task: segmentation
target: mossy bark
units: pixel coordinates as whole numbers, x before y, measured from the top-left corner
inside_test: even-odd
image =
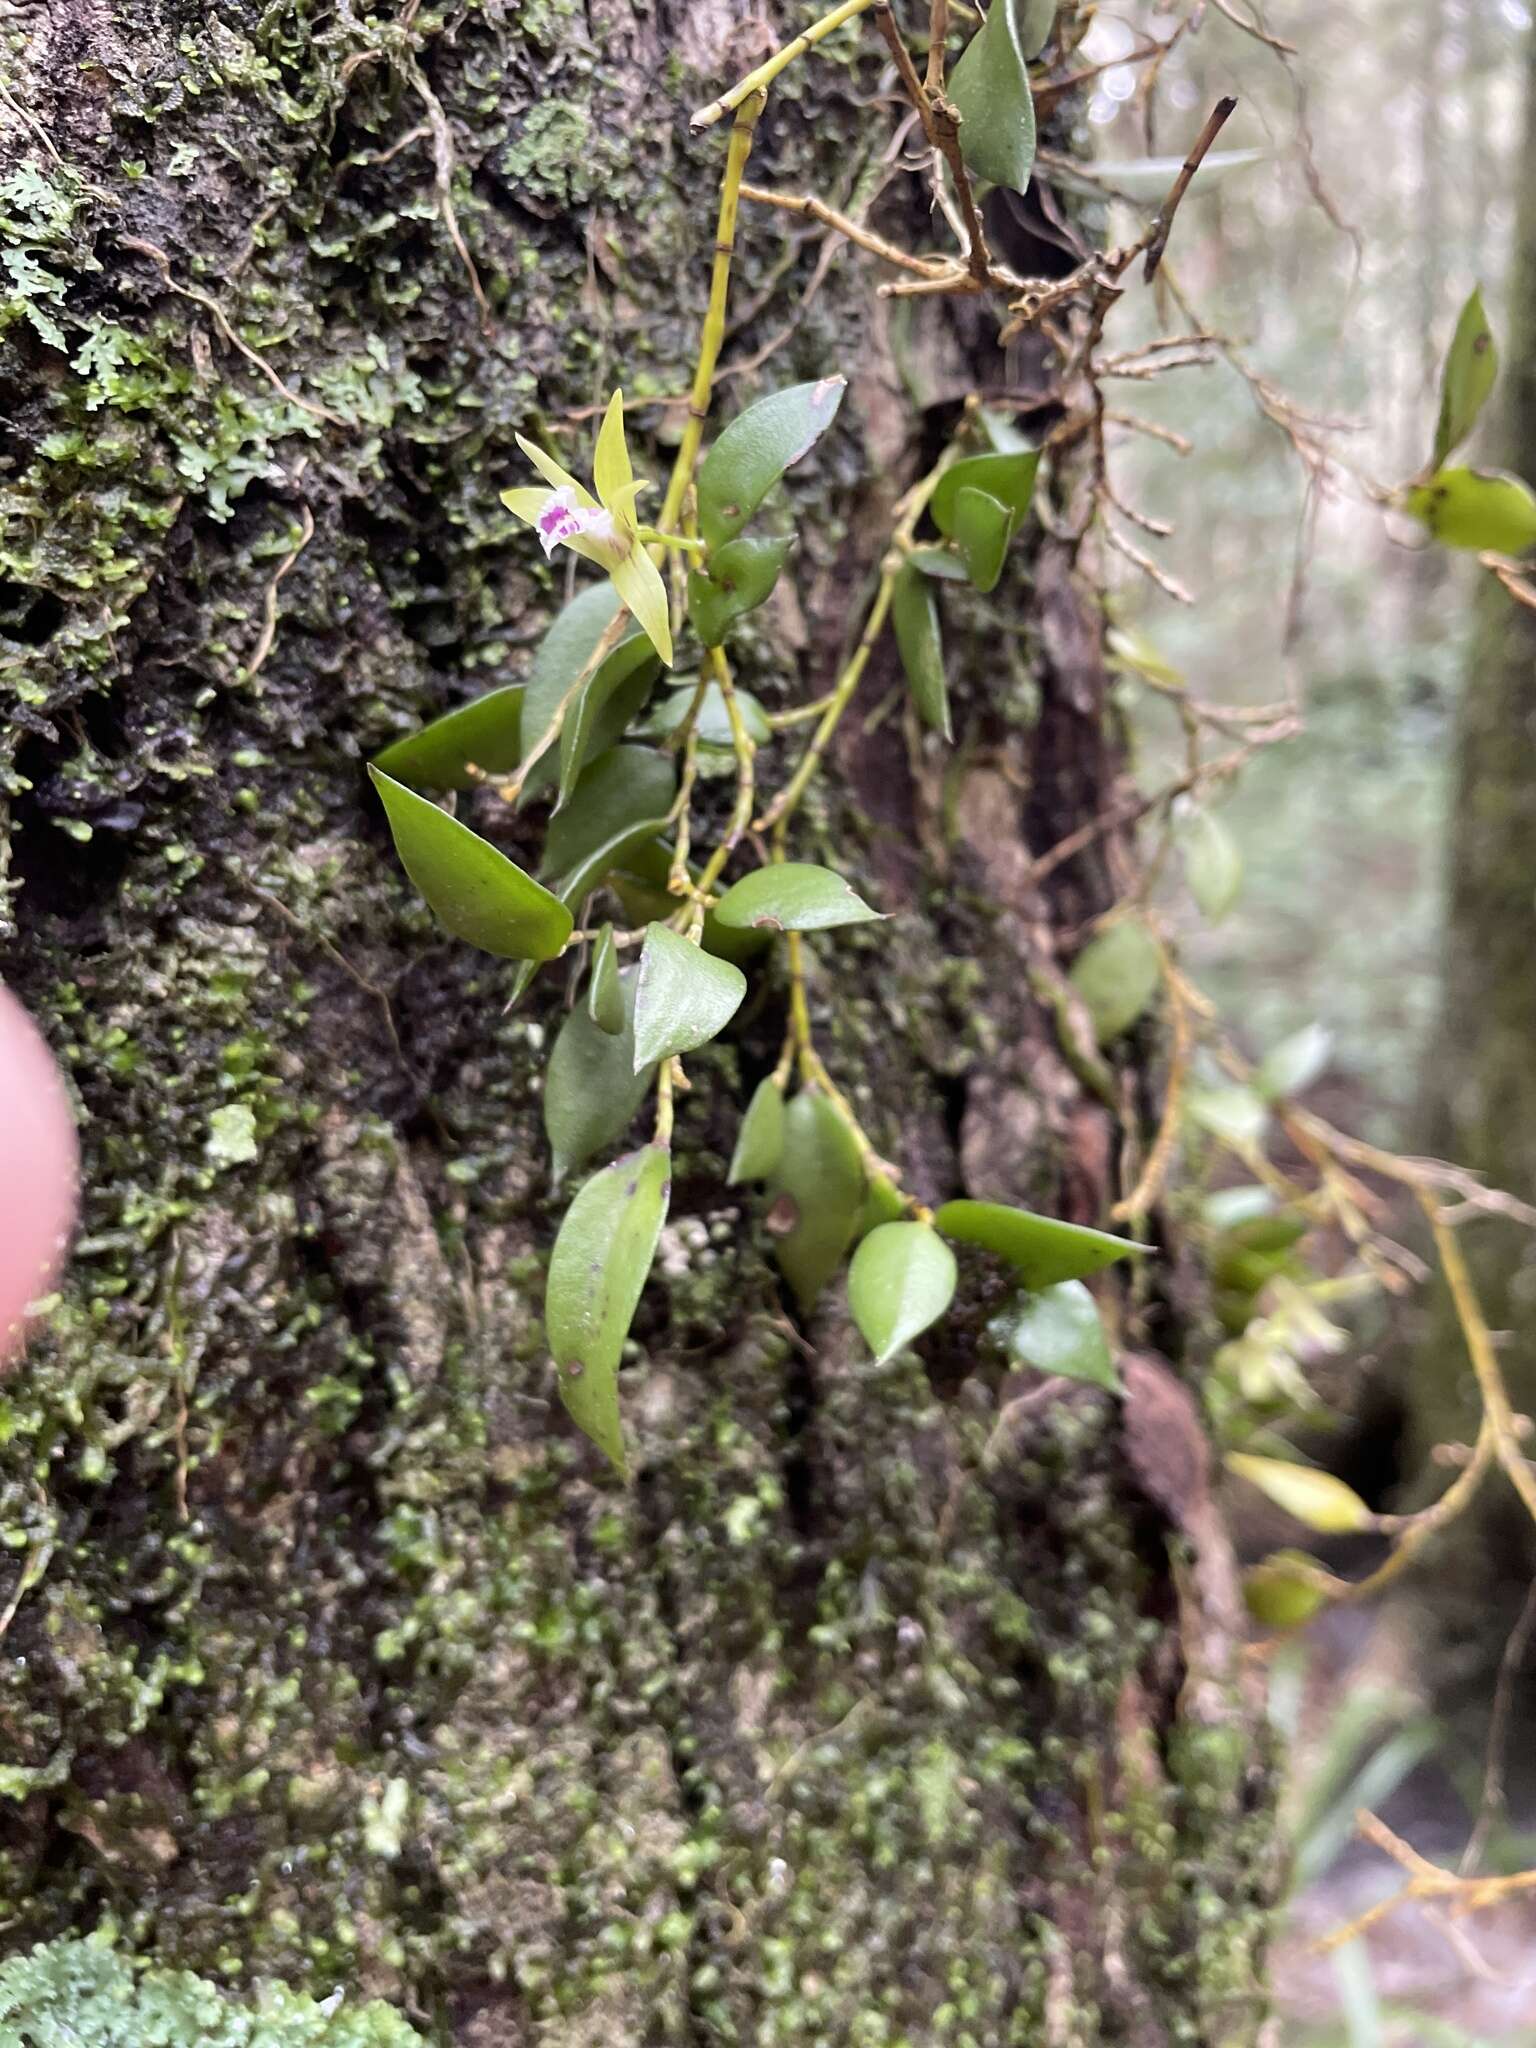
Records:
[[[1444,1014],[1431,1070],[1428,1139],[1437,1149],[1527,1202],[1536,1200],[1536,962],[1532,953],[1532,878],[1536,873],[1536,779],[1530,751],[1536,728],[1536,613],[1512,600],[1491,577],[1478,586],[1476,631],[1458,710],[1448,871]],[[1512,1490],[1495,1476],[1446,1547],[1441,1584],[1425,1590],[1466,1652],[1467,1674],[1486,1698],[1486,1678],[1521,1599],[1536,1555],[1536,1535]],[[1536,480],[1536,45],[1529,43],[1526,127],[1509,301],[1491,431],[1480,437],[1482,459]],[[1500,1337],[1499,1361],[1517,1411],[1536,1415],[1536,1242],[1529,1231],[1510,1222],[1484,1221],[1469,1226],[1463,1241],[1487,1320]],[[1412,1469],[1421,1472],[1435,1444],[1472,1441],[1480,1409],[1471,1365],[1448,1301],[1438,1301],[1416,1356],[1410,1387],[1409,1437]]]
[[[79,1093],[86,1209],[63,1308],[4,1391],[4,1511],[17,1592],[0,1671],[6,1941],[109,1920],[143,1951],[217,1975],[359,1982],[463,2045],[1231,2043],[1254,2039],[1274,1860],[1265,1765],[1249,1709],[1212,1666],[1211,1533],[1170,1531],[1153,1455],[1127,1456],[1120,1406],[1088,1389],[1013,1414],[1003,1455],[982,1456],[1012,1387],[986,1343],[987,1275],[925,1351],[872,1374],[836,1306],[794,1325],[751,1208],[721,1186],[739,1101],[778,1041],[782,991],[769,971],[733,1044],[690,1062],[669,1231],[623,1385],[638,1480],[624,1491],[552,1406],[538,1313],[554,1217],[538,1111],[539,1054],[560,1008],[559,978],[509,1016],[506,967],[442,937],[397,870],[361,764],[425,715],[519,673],[559,591],[497,503],[521,428],[585,442],[571,418],[622,381],[658,473],[690,359],[708,268],[719,139],[687,143],[683,114],[800,13],[695,0],[477,0],[451,13],[64,1],[15,57],[6,176],[4,663],[10,978],[45,1026]],[[955,617],[960,745],[944,758],[904,730],[891,652],[880,649],[798,847],[834,855],[897,920],[821,950],[812,998],[828,1063],[925,1198],[966,1189],[1101,1222],[1117,1167],[1120,1115],[1083,1084],[1039,995],[1112,889],[1107,841],[1031,889],[1028,858],[1103,807],[1117,775],[1092,596],[1060,547]],[[892,321],[846,253],[811,296],[818,251],[773,217],[749,220],[738,270],[736,355],[778,343],[761,373],[722,384],[722,410],[756,387],[845,368],[855,389],[801,494],[798,592],[746,639],[743,677],[770,703],[826,687],[900,487],[931,457],[970,387],[1021,375],[966,312]],[[764,181],[845,197],[880,174],[873,39],[848,35],[784,79],[753,159]],[[1141,1306],[1142,1338],[1191,1371],[1190,1318],[1158,1279]],[[1115,1053],[1109,1094],[1134,1121],[1156,1044],[1150,1026]],[[532,830],[485,805],[476,820],[515,852]],[[490,305],[483,319],[446,213],[448,202]]]

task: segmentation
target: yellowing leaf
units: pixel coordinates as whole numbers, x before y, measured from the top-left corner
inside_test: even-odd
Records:
[[[1536,496],[1524,481],[1507,473],[1466,468],[1441,469],[1425,484],[1411,487],[1406,494],[1406,507],[1442,544],[1457,548],[1519,556],[1536,543]]]
[[[1470,435],[1497,378],[1498,354],[1484,309],[1479,288],[1475,288],[1462,307],[1442,375],[1441,401],[1431,461],[1431,468],[1440,469],[1451,451]]]
[[[562,1401],[577,1424],[623,1474],[626,1464],[617,1393],[617,1374],[624,1345],[666,1215],[670,1196],[670,1152],[654,1143],[623,1157],[590,1178],[578,1192],[562,1222],[550,1260],[546,1291],[545,1323]]]
[[[1254,1618],[1269,1628],[1284,1629],[1299,1627],[1312,1617],[1339,1588],[1339,1582],[1319,1563],[1302,1552],[1291,1549],[1278,1551],[1251,1568],[1245,1575],[1243,1585],[1245,1601]]]
[[[849,1307],[856,1325],[881,1364],[911,1343],[943,1315],[952,1300],[958,1277],[954,1255],[932,1228],[919,1222],[888,1222],[873,1229],[859,1245],[851,1263],[848,1280]]]
[[[1225,1461],[1229,1470],[1250,1482],[1296,1519],[1320,1533],[1347,1533],[1373,1528],[1376,1518],[1355,1492],[1335,1476],[1315,1468],[1245,1453],[1229,1453]]]
[[[567,907],[476,833],[373,766],[369,772],[384,804],[399,857],[408,875],[444,925],[457,936],[500,957],[537,961],[558,956],[574,924]]]

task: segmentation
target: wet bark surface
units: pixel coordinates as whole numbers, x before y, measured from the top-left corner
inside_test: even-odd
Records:
[[[8,1945],[110,1917],[137,1948],[211,1973],[353,1983],[394,1999],[445,2042],[577,2044],[1223,2043],[1253,2040],[1274,1861],[1262,1747],[1232,1674],[1230,1589],[1219,1529],[1157,1478],[1199,1457],[1195,1411],[1154,1378],[1137,1427],[1109,1395],[1010,1380],[987,1330],[1001,1287],[978,1260],[944,1329],[876,1372],[833,1297],[806,1323],[785,1306],[752,1204],[721,1184],[741,1103],[778,1048],[783,988],[763,969],[732,1041],[690,1061],[669,1224],[622,1385],[637,1482],[622,1490],[553,1404],[538,1315],[554,1222],[537,1078],[563,999],[560,971],[508,1015],[510,968],[444,938],[396,868],[362,763],[421,718],[520,674],[563,588],[496,502],[520,471],[512,434],[548,429],[581,468],[589,409],[622,381],[651,475],[663,473],[707,279],[719,140],[687,141],[686,109],[765,53],[789,11],[543,0],[402,20],[304,8],[57,5],[12,30],[16,105],[0,179],[14,290],[5,310],[0,626],[9,979],[45,1027],[78,1095],[88,1192],[65,1304],[3,1391],[2,1507],[27,1584],[2,1645],[0,1851]],[[812,1006],[830,1069],[921,1196],[990,1195],[1098,1224],[1117,1190],[1121,1114],[1146,1112],[1152,1030],[1117,1050],[1107,1101],[1085,1084],[1048,999],[1086,920],[1114,897],[1106,842],[1032,889],[1029,860],[1113,799],[1118,774],[1093,595],[1055,547],[952,614],[958,747],[942,758],[903,723],[894,654],[880,648],[795,846],[834,861],[896,917],[817,950]],[[849,639],[896,497],[1003,363],[969,314],[894,318],[846,253],[816,286],[819,243],[761,214],[746,219],[719,413],[776,384],[845,369],[851,399],[801,479],[797,585],[744,638],[741,678],[771,706],[820,693]],[[787,79],[762,127],[753,176],[848,203],[882,176],[875,40],[850,34]],[[1137,1340],[1188,1374],[1189,1307],[1151,1281]],[[470,815],[516,857],[538,834],[486,798]],[[443,194],[490,308],[482,317]]]

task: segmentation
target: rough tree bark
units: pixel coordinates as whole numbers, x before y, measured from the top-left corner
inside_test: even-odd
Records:
[[[1531,878],[1536,869],[1536,779],[1529,750],[1536,735],[1536,616],[1486,576],[1479,585],[1473,647],[1458,706],[1447,889],[1444,1013],[1430,1072],[1431,1143],[1527,1202],[1536,1199],[1536,977],[1531,955]],[[1528,42],[1525,128],[1510,286],[1492,431],[1481,438],[1484,460],[1536,479],[1536,37]],[[1462,1525],[1440,1589],[1426,1588],[1465,1647],[1479,1685],[1503,1641],[1488,1602],[1501,1579],[1510,1609],[1519,1604],[1533,1551],[1529,1518],[1510,1489],[1495,1482],[1480,1496],[1475,1516]],[[1467,1238],[1467,1256],[1491,1326],[1504,1334],[1499,1359],[1516,1410],[1536,1414],[1536,1239],[1513,1224],[1482,1223]],[[1470,1440],[1476,1429],[1476,1389],[1448,1305],[1442,1304],[1416,1357],[1410,1392],[1411,1462],[1419,1468],[1437,1442]]]
[[[11,979],[67,1064],[83,1115],[87,1208],[64,1307],[4,1392],[4,1509],[16,1601],[0,1667],[6,1943],[110,1919],[135,1946],[216,1974],[359,1982],[468,2045],[1245,2043],[1256,2037],[1274,1852],[1262,1745],[1232,1676],[1228,1576],[1183,1411],[1155,1375],[1136,1432],[1120,1403],[1083,1388],[1008,1411],[979,1267],[943,1336],[874,1375],[835,1307],[794,1328],[752,1215],[720,1186],[738,1100],[777,1048],[781,998],[770,986],[733,1046],[702,1057],[680,1122],[673,1218],[624,1387],[639,1479],[626,1493],[552,1409],[538,1313],[553,1214],[534,1078],[560,978],[504,1016],[508,970],[439,934],[395,866],[361,763],[420,718],[521,671],[556,593],[495,497],[517,474],[513,430],[569,425],[618,381],[640,402],[682,389],[707,276],[720,139],[689,144],[683,115],[803,15],[712,0],[474,0],[452,12],[54,0],[15,45],[5,124],[3,684]],[[1118,777],[1094,604],[1061,547],[986,600],[972,599],[953,656],[962,735],[952,758],[909,749],[882,647],[801,848],[832,847],[897,921],[839,947],[812,991],[830,1064],[925,1199],[965,1189],[1100,1223],[1117,1188],[1119,1121],[1063,1053],[1047,991],[1087,918],[1113,900],[1111,840],[1030,887],[1030,857],[1102,810]],[[852,402],[807,479],[799,591],[750,643],[744,680],[775,703],[825,688],[895,496],[952,425],[964,392],[1016,372],[966,313],[895,320],[846,254],[808,298],[819,247],[773,217],[749,220],[733,303],[738,360],[777,339],[770,362],[721,386],[722,412],[769,383],[848,369]],[[787,76],[761,128],[753,175],[841,200],[881,176],[877,41],[851,32]],[[1165,1257],[1144,1304],[1141,1343],[1193,1370],[1192,1312]],[[1119,1053],[1112,1093],[1145,1116],[1156,1037],[1148,1027]],[[655,473],[676,412],[639,410]],[[522,826],[477,814],[514,851]]]

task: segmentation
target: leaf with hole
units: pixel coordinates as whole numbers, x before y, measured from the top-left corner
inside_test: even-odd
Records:
[[[1349,1533],[1373,1528],[1376,1518],[1353,1490],[1332,1474],[1313,1467],[1234,1451],[1225,1458],[1228,1470],[1251,1483],[1294,1518],[1320,1533]]]
[[[786,862],[762,866],[732,886],[715,907],[715,920],[724,927],[773,931],[807,931],[881,920],[883,916],[864,902],[844,879],[825,867],[808,863]]]
[[[373,766],[369,772],[383,802],[399,856],[410,879],[446,928],[467,942],[502,957],[539,962],[559,955],[573,926],[567,907],[475,832]]]
[[[781,1158],[771,1184],[766,1226],[774,1238],[774,1255],[802,1311],[807,1313],[840,1265],[853,1235],[865,1191],[865,1177],[858,1147],[847,1125],[823,1093],[804,1089],[786,1104]]]
[[[595,947],[588,989],[588,1015],[601,1031],[611,1036],[619,1034],[625,1029],[627,1011],[619,970],[619,959],[612,923],[605,923],[601,929]]]
[[[1203,807],[1194,807],[1179,820],[1178,833],[1186,880],[1199,910],[1214,923],[1222,920],[1233,907],[1241,888],[1243,876],[1242,854],[1229,830],[1219,818]]]
[[[375,757],[374,765],[394,779],[414,788],[467,790],[481,778],[469,772],[472,766],[488,776],[509,775],[521,761],[521,706],[524,693],[523,685],[511,685],[490,692],[436,719],[418,731],[392,743]]]
[[[697,477],[697,502],[700,531],[711,553],[738,535],[773,484],[808,453],[836,416],[847,384],[840,376],[797,385],[769,395],[743,410],[723,431],[702,462]]]
[[[1498,353],[1482,302],[1480,287],[1475,287],[1463,306],[1442,373],[1441,398],[1430,468],[1440,469],[1451,452],[1470,435],[1494,385],[1498,370]]]
[[[1427,483],[1408,489],[1405,505],[1444,546],[1518,556],[1536,543],[1536,497],[1524,481],[1507,473],[1466,468],[1440,469]]]
[[[981,489],[965,486],[957,495],[954,511],[954,537],[959,547],[972,585],[984,595],[994,589],[1000,577],[1009,542],[1014,530],[1015,515],[1000,501]]]
[[[933,1221],[944,1235],[994,1253],[1014,1267],[1026,1288],[1040,1289],[1092,1274],[1118,1259],[1144,1251],[1145,1247],[1125,1238],[1002,1204],[964,1199],[943,1204]]]
[[[919,717],[950,741],[952,735],[938,606],[929,582],[911,566],[910,559],[896,577],[892,595],[892,619],[898,650]]]
[[[1036,148],[1036,120],[1026,61],[1026,42],[1038,30],[1038,0],[994,0],[985,22],[964,50],[949,80],[949,97],[961,116],[959,143],[964,162],[974,176],[1023,194],[1029,184]]]
[[[586,1005],[577,1006],[564,1018],[550,1054],[543,1091],[543,1119],[553,1158],[553,1178],[557,1184],[625,1136],[654,1079],[655,1063],[636,1064],[633,1029],[637,977],[632,970],[618,977],[619,1029],[613,1033],[601,1026]]]
[[[1029,1296],[1017,1313],[1006,1318],[1003,1334],[1008,1355],[1015,1361],[1045,1373],[1086,1382],[1119,1392],[1120,1382],[1095,1299],[1079,1279],[1057,1283]]]
[[[673,759],[650,748],[621,744],[593,760],[583,772],[563,807],[553,815],[547,831],[540,871],[547,875],[565,876],[584,863],[596,849],[648,819],[665,818],[674,797],[676,774]]]
[[[715,957],[663,925],[653,923],[648,929],[642,950],[635,1010],[635,1062],[638,1066],[692,1050],[714,1039],[735,1014],[746,992],[746,977],[733,964]]]
[[[624,1345],[669,1206],[671,1163],[668,1148],[652,1144],[621,1158],[591,1177],[579,1190],[563,1220],[551,1255],[546,1288],[545,1324],[562,1401],[579,1428],[603,1451],[622,1475],[627,1467],[617,1395],[617,1375]]]
[[[948,1310],[957,1283],[957,1266],[953,1252],[928,1224],[895,1220],[876,1227],[859,1245],[849,1268],[848,1298],[851,1315],[878,1363],[884,1363],[933,1325]]]
[[[1318,1562],[1299,1550],[1286,1549],[1275,1552],[1248,1570],[1243,1581],[1244,1598],[1251,1615],[1263,1625],[1277,1629],[1293,1629],[1305,1623],[1330,1599],[1339,1582]]]
[[[690,571],[687,584],[688,610],[694,627],[705,647],[720,645],[734,622],[766,601],[776,583],[792,541],[790,537],[779,539],[740,537],[712,552],[707,572],[696,569]]]
[[[1073,964],[1069,978],[1086,1005],[1098,1042],[1105,1046],[1130,1029],[1148,1009],[1162,980],[1161,955],[1149,929],[1138,917],[1120,918],[1088,942]]]
[[[766,1180],[777,1170],[783,1151],[785,1110],[782,1086],[770,1075],[759,1083],[743,1117],[727,1175],[727,1184],[735,1185],[743,1181]]]
[[[978,490],[997,500],[1013,514],[1016,524],[1028,514],[1041,453],[1034,448],[1018,452],[991,452],[961,459],[942,471],[929,506],[932,518],[943,535],[956,538],[959,497],[964,490]]]

